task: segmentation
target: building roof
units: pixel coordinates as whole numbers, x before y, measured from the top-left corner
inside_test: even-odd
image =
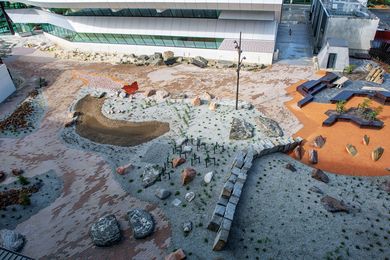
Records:
[[[51,8],[92,8],[112,8],[116,9],[125,8],[144,8],[167,9],[171,8],[178,9],[206,9],[229,10],[278,10],[273,8],[277,5],[279,9],[279,11],[282,4],[282,0],[134,0],[130,1],[126,0],[19,0],[16,2],[21,2],[28,5]]]
[[[330,46],[335,47],[347,47],[348,49],[348,42],[346,40],[339,38],[328,38],[327,41]]]
[[[380,20],[378,28],[384,30],[390,30],[390,9],[370,9],[370,11],[376,15]]]
[[[359,1],[355,0],[318,0],[321,2],[329,16],[341,16],[354,17],[358,17],[362,19],[378,19],[374,14],[369,11],[367,7],[363,6]]]

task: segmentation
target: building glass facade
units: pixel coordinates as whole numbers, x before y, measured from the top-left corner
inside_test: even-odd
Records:
[[[189,37],[163,36],[147,35],[112,34],[102,33],[80,33],[50,24],[42,24],[41,26],[43,31],[68,41],[75,42],[97,43],[114,44],[141,45],[153,46],[176,47],[194,48],[211,49],[218,49],[224,39],[209,38]]]
[[[102,16],[125,17],[160,17],[193,18],[218,19],[221,11],[215,10],[209,10],[179,9],[170,9],[164,10],[160,12],[155,9],[121,9],[117,10],[109,9],[104,9],[92,8],[77,10],[68,9],[60,8],[51,8],[50,11],[57,14],[68,16]]]

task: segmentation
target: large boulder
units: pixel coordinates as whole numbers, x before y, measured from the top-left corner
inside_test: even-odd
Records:
[[[200,106],[202,102],[201,103],[201,99],[197,96],[195,98],[191,100],[191,104],[194,106]]]
[[[142,175],[142,183],[144,188],[146,188],[152,185],[159,179],[160,179],[162,172],[162,168],[158,165],[150,165],[146,166]]]
[[[259,116],[255,118],[256,126],[257,124],[258,129],[265,133],[267,136],[272,137],[280,137],[284,135],[283,131],[279,125],[275,120],[268,118],[260,116]]]
[[[185,168],[182,172],[181,176],[182,178],[182,185],[186,185],[192,181],[195,177],[196,175],[196,171],[194,169],[190,168]]]
[[[253,137],[253,126],[245,121],[241,119],[237,118],[233,118],[232,124],[231,127],[229,139],[239,140],[248,139]]]
[[[202,68],[203,68],[207,67],[208,61],[204,58],[200,56],[198,56],[196,57],[191,59],[191,63],[196,66]]]
[[[121,234],[118,221],[114,215],[109,215],[99,219],[99,220],[92,225],[89,232],[94,245],[102,247],[109,246],[110,246],[120,241],[121,237]]]
[[[0,247],[2,247],[9,250],[17,252],[21,250],[23,248],[25,241],[25,237],[19,233],[16,232],[16,231],[5,229],[1,230],[0,231]]]
[[[169,97],[170,93],[168,91],[164,90],[158,90],[157,92],[156,90],[155,96],[156,100],[161,101],[168,97]]]
[[[314,169],[311,174],[312,178],[317,179],[315,180],[321,181],[325,183],[329,183],[329,178],[322,170],[318,169]]]
[[[149,56],[149,57],[148,61],[150,65],[155,66],[159,66],[163,64],[163,58],[161,53],[156,52],[156,53],[152,54],[154,55]]]
[[[129,221],[130,226],[132,227],[133,233],[134,238],[139,239],[145,238],[153,233],[155,225],[152,215],[146,211],[141,209],[133,209],[127,213]]]
[[[175,63],[176,61],[176,59],[173,52],[171,51],[165,51],[162,55],[164,63],[167,65],[171,65]]]
[[[317,136],[316,136],[313,141],[313,146],[317,148],[322,148],[326,141],[326,139],[321,135]]]
[[[321,202],[326,210],[330,212],[344,212],[349,213],[350,209],[344,204],[344,202],[338,200],[330,196],[324,196],[321,200]]]

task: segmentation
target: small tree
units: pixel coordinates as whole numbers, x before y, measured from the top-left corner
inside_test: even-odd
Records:
[[[345,112],[345,106],[346,102],[345,100],[343,101],[338,101],[336,104],[336,109],[337,113],[341,113],[340,114]]]
[[[364,114],[367,110],[368,108],[369,110],[372,101],[370,99],[366,98],[365,98],[362,103],[358,104],[358,111],[362,114]]]

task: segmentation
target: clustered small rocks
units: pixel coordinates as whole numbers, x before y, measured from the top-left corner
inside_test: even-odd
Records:
[[[34,43],[26,43],[24,47],[37,49],[48,52],[53,52],[55,58],[80,61],[99,62],[106,62],[116,64],[133,64],[139,66],[155,66],[179,64],[192,64],[201,68],[211,67],[218,68],[236,68],[236,63],[230,61],[220,60],[208,60],[199,56],[191,58],[189,57],[175,56],[172,51],[168,51],[161,53],[157,52],[151,55],[141,55],[116,53],[90,52],[82,51],[78,49],[72,50],[67,50],[61,49],[57,44],[42,42],[38,44]],[[267,67],[262,64],[243,64],[242,69],[250,71],[263,69]]]

